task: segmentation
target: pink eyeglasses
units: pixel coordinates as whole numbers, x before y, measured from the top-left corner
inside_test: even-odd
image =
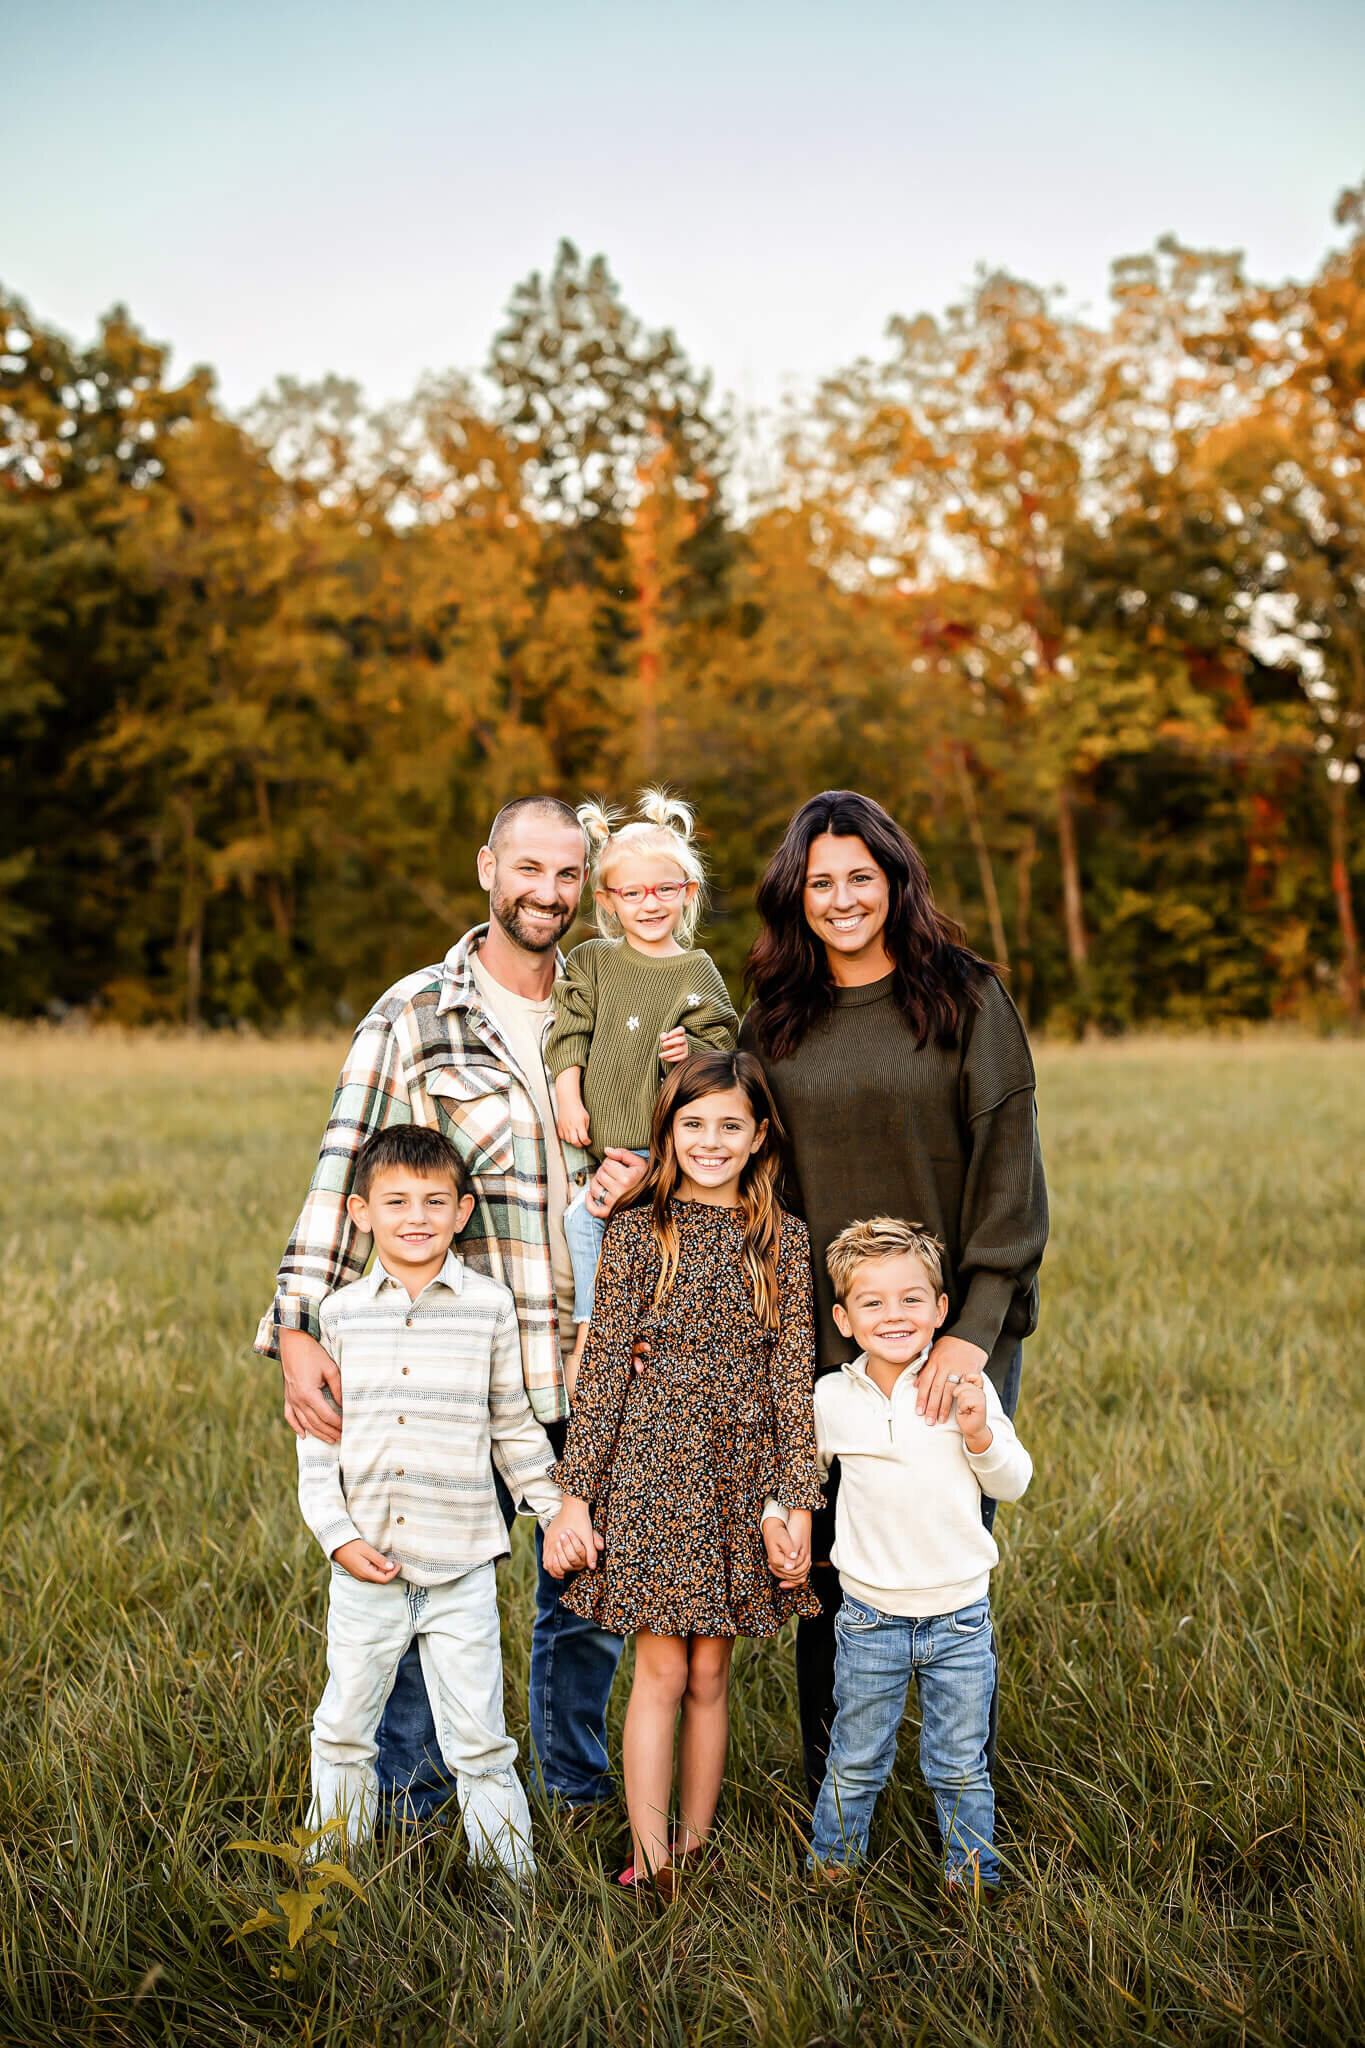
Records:
[[[638,905],[652,895],[658,898],[661,903],[671,903],[686,892],[691,885],[687,880],[640,887],[636,886],[621,888],[604,887],[604,892],[631,906]]]

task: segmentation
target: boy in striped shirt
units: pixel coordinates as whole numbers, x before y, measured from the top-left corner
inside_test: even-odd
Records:
[[[327,1632],[328,1683],[313,1723],[311,1827],[341,1816],[350,1845],[368,1839],[377,1802],[376,1731],[400,1661],[415,1635],[442,1754],[456,1787],[471,1857],[523,1880],[534,1874],[529,1813],[504,1719],[495,1560],[510,1549],[490,1466],[490,1453],[513,1498],[547,1524],[560,1507],[560,1491],[548,1475],[555,1455],[525,1393],[514,1298],[501,1283],[466,1266],[452,1247],[475,1205],[461,1156],[442,1132],[399,1124],[370,1137],[357,1159],[348,1209],[355,1226],[375,1239],[371,1271],[322,1301],[320,1339],[341,1372],[341,1442],[299,1439],[299,1490],[301,1511],[332,1565]]]

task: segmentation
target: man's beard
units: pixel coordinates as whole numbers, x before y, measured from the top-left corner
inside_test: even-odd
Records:
[[[558,925],[540,924],[528,925],[522,916],[522,902],[528,899],[517,899],[494,888],[490,894],[490,909],[493,920],[516,945],[531,953],[540,953],[554,949],[577,915],[576,907],[565,910],[560,908]]]

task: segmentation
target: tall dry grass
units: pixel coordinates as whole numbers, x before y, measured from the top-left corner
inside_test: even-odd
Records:
[[[273,1372],[246,1348],[313,1156],[339,1048],[7,1033],[0,1042],[8,1139],[3,1187],[3,1636],[0,1664],[0,2041],[20,2043],[820,2043],[1349,2042],[1365,2038],[1365,1680],[1361,1195],[1365,1129],[1365,1053],[1320,1043],[1154,1044],[1044,1054],[1041,1117],[1056,1211],[1042,1333],[1029,1348],[1019,1423],[1038,1465],[1028,1502],[1000,1517],[1006,1560],[995,1593],[1004,1657],[999,1793],[1013,1890],[988,1918],[944,1921],[936,1905],[931,1817],[908,1741],[874,1841],[880,1858],[845,1898],[811,1893],[800,1874],[802,1816],[789,1641],[738,1652],[725,1875],[705,1904],[651,1917],[612,1887],[625,1836],[617,1813],[579,1835],[538,1814],[542,1881],[529,1901],[471,1881],[455,1834],[375,1852],[329,1950],[291,1986],[272,1976],[270,1945],[228,1946],[229,1929],[271,1895],[264,1869],[227,1846],[238,1834],[280,1835],[301,1816],[308,1718],[321,1685],[324,1570],[299,1521]],[[524,1540],[503,1583],[510,1714],[522,1742],[531,1585]]]

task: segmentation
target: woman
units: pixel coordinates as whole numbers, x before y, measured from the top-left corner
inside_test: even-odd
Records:
[[[879,1214],[893,1214],[927,1228],[948,1247],[949,1317],[919,1377],[917,1407],[934,1421],[948,1418],[957,1378],[984,1365],[1010,1415],[1017,1400],[1023,1339],[1037,1326],[1037,1273],[1048,1231],[1047,1200],[1037,1136],[1033,1067],[1024,1028],[993,967],[963,946],[961,930],[936,909],[924,863],[906,834],[876,802],[855,792],[826,791],[798,811],[759,885],[757,903],[763,925],[745,976],[755,998],[741,1026],[740,1045],[760,1056],[790,1140],[795,1184],[788,1193],[809,1227],[817,1306],[817,1373],[837,1368],[853,1353],[834,1325],[825,1250],[847,1223]],[[805,1772],[813,1800],[823,1777],[832,1714],[838,1580],[828,1561],[833,1525],[832,1494],[812,1533],[821,1615],[798,1622],[796,1656]]]

